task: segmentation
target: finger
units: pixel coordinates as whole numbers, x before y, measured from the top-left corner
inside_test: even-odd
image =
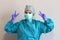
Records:
[[[43,14],[39,13],[40,16],[43,16],[41,15]]]
[[[14,16],[16,17],[16,13],[17,14],[15,10]]]
[[[39,11],[40,14],[43,14],[41,13],[43,12]]]
[[[40,10],[40,15],[42,15],[43,14]]]
[[[16,16],[20,15],[18,14],[20,13],[16,14]]]
[[[18,14],[15,10],[15,16],[18,16],[19,14],[19,12]]]
[[[15,10],[14,15],[16,15],[16,11]]]
[[[16,15],[16,10],[15,13]]]
[[[40,16],[42,15],[40,14],[39,14]]]
[[[12,14],[12,19],[14,19],[13,15]]]

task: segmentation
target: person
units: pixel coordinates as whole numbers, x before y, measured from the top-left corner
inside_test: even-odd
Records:
[[[47,33],[51,32],[54,28],[54,21],[53,23],[52,19],[46,17],[46,15],[40,11],[39,10],[39,14],[37,15],[41,16],[44,21],[44,22],[37,20],[33,19],[33,17],[35,14],[35,8],[34,7],[30,5],[26,5],[25,9],[24,14],[25,19],[23,19],[18,22],[14,23],[14,22],[16,18],[19,14],[16,13],[16,10],[15,12],[12,16],[11,20],[7,23],[4,29],[8,34],[12,34],[16,33],[17,34],[17,38],[19,38],[16,40],[40,40],[40,37],[42,33]]]

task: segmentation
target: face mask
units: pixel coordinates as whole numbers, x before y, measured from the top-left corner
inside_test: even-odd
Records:
[[[25,13],[24,17],[25,15],[25,19],[30,20],[31,20],[33,16],[32,12],[30,15],[29,13],[27,14]]]

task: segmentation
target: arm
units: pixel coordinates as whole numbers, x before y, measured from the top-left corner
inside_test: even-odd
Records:
[[[46,33],[51,32],[54,28],[54,24],[52,20],[51,19],[47,19],[44,23],[42,21],[40,24],[41,27],[40,28],[42,33]]]
[[[44,21],[44,24],[42,21],[40,24],[41,27],[40,28],[42,33],[47,33],[51,31],[52,31],[53,27],[54,29],[54,24],[52,20],[46,17],[46,15],[40,11],[39,15],[41,16]]]
[[[18,28],[19,24],[18,22],[14,24],[13,23],[12,21],[9,21],[6,25],[4,29],[7,33],[12,34],[12,33],[16,33]]]
[[[16,18],[19,14],[16,13],[16,10],[12,16],[11,20],[7,23],[5,27],[5,31],[8,33],[16,33],[18,28],[19,24],[18,22],[14,24],[13,24]]]

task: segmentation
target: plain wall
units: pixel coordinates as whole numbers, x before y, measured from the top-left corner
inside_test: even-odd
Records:
[[[41,40],[60,40],[60,24],[59,26],[60,22],[60,0],[0,0],[0,40],[17,40],[17,35],[15,34],[10,35],[5,32],[4,29],[5,26],[7,22],[11,19],[11,15],[13,14],[16,9],[17,13],[21,14],[17,17],[15,22],[19,21],[24,18],[24,11],[25,5],[33,5],[34,6],[36,10],[36,14],[35,14],[34,18],[38,20],[42,20],[43,21],[41,17],[37,14],[39,14],[39,11],[41,11],[45,13],[48,18],[52,18],[54,21],[54,26],[55,26],[53,31],[49,32],[51,33],[43,34],[41,36]]]

